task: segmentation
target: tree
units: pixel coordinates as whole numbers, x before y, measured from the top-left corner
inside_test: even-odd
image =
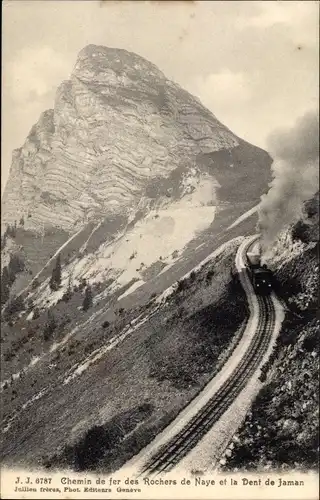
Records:
[[[38,319],[40,316],[40,312],[38,307],[35,307],[33,310],[33,314],[32,319],[35,320],[33,319]]]
[[[70,300],[72,296],[72,283],[71,276],[69,276],[68,286],[66,291],[64,293],[62,297],[62,300],[66,302]]]
[[[5,311],[7,317],[8,317],[17,313],[18,313],[24,309],[24,302],[22,298],[22,296],[16,296],[11,299],[8,304]]]
[[[10,277],[9,273],[8,268],[7,266],[4,266],[1,276],[1,305],[5,304],[9,297],[10,287]]]
[[[52,275],[50,281],[50,287],[52,291],[57,291],[61,283],[61,259],[60,254],[58,254],[55,266],[52,272]]]
[[[32,279],[31,286],[32,290],[35,290],[39,285],[40,284],[37,278],[36,277],[33,281]]]
[[[10,256],[10,260],[8,266],[8,270],[11,277],[13,283],[16,277],[16,275],[24,270],[25,266],[24,262],[21,257],[17,254],[14,254]]]
[[[93,299],[92,290],[90,285],[88,285],[85,290],[85,293],[82,308],[83,306],[83,310],[86,311],[91,307],[93,303]]]
[[[1,236],[1,250],[3,250],[5,248],[7,239],[7,233],[5,232],[3,236],[2,238]]]
[[[81,279],[78,289],[79,287],[79,291],[80,290],[84,289],[87,285],[86,279],[85,278],[81,278]]]
[[[15,223],[12,227],[10,224],[7,224],[6,230],[5,232],[5,236],[10,236],[11,238],[15,238],[16,234],[16,220]]]
[[[45,341],[49,340],[52,336],[57,326],[57,323],[53,314],[51,311],[48,311],[47,321],[45,325],[44,332],[44,339]]]
[[[4,266],[1,275],[1,306],[9,299],[10,290],[15,280],[18,273],[24,270],[24,263],[22,259],[16,254],[10,256],[10,260],[9,261],[8,266]]]
[[[22,216],[20,220],[19,225],[23,227],[24,225],[24,217]]]

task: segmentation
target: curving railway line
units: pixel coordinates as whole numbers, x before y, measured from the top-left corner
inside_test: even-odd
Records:
[[[183,427],[180,431],[150,456],[139,471],[139,475],[154,475],[169,472],[194,448],[203,437],[221,417],[244,388],[250,378],[258,368],[270,344],[275,329],[276,319],[276,312],[272,296],[255,296],[244,263],[246,253],[256,240],[256,237],[251,237],[243,246],[238,256],[238,263],[244,272],[241,278],[242,284],[248,297],[251,313],[251,318],[255,316],[256,322],[255,333],[241,359],[231,374],[207,402]]]
[[[257,335],[253,339],[249,348],[249,352],[245,355],[232,375],[211,399],[174,439],[160,449],[152,458],[141,471],[141,474],[151,474],[165,472],[169,472],[200,440],[227,409],[231,403],[241,391],[250,377],[256,369],[260,363],[271,338],[274,326],[275,318],[274,309],[270,297],[258,297],[259,306],[261,313],[259,319]]]

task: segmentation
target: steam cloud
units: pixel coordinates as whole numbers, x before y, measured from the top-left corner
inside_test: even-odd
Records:
[[[295,125],[292,129],[275,131],[268,137],[268,149],[274,159],[272,166],[273,179],[269,186],[269,191],[261,197],[261,203],[259,209],[259,216],[258,229],[261,234],[262,249],[266,250],[276,239],[280,231],[303,216],[303,202],[311,198],[319,189],[319,110],[315,112],[309,112],[297,120]]]

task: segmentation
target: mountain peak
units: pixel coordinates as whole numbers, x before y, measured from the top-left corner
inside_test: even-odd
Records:
[[[72,233],[91,220],[118,216],[122,218],[153,204],[160,205],[184,194],[183,179],[193,177],[192,171],[211,179],[213,200],[241,199],[238,182],[250,182],[245,195],[258,200],[269,176],[269,159],[263,152],[244,143],[222,124],[195,98],[176,84],[169,81],[155,65],[138,55],[125,50],[88,44],[79,54],[70,79],[61,83],[56,94],[54,109],[43,112],[37,124],[33,126],[23,146],[15,151],[9,178],[3,198],[3,223],[10,223],[25,215],[25,228],[40,232],[45,227],[54,227]]]
[[[140,80],[147,76],[159,81],[166,80],[164,74],[153,64],[142,57],[134,53],[123,49],[113,48],[97,45],[90,44],[85,47],[80,52],[73,72],[73,76],[80,77],[86,79],[99,76],[103,81],[102,74],[105,73],[108,77],[108,72],[113,71],[119,77],[125,75]]]

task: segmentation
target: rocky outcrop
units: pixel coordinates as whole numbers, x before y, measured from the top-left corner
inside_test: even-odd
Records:
[[[175,186],[183,184],[182,180],[191,169],[198,172],[207,171],[213,177],[215,186],[220,185],[226,199],[230,180],[235,175],[237,182],[259,179],[257,188],[252,191],[251,196],[258,199],[269,177],[270,158],[265,153],[244,143],[225,127],[194,97],[166,78],[158,68],[138,55],[122,50],[90,45],[81,51],[69,81],[63,82],[57,90],[54,109],[45,111],[31,131],[22,147],[14,151],[9,179],[4,193],[2,223],[11,223],[24,215],[26,229],[41,231],[48,226],[59,228],[71,233],[89,221],[116,215],[131,217],[141,206],[141,199],[158,197],[157,185],[167,179],[166,195],[171,196]],[[225,153],[221,158],[214,154]],[[182,191],[178,189],[176,194],[180,196]],[[249,147],[251,154],[244,153]],[[223,186],[225,179],[227,188]]]

